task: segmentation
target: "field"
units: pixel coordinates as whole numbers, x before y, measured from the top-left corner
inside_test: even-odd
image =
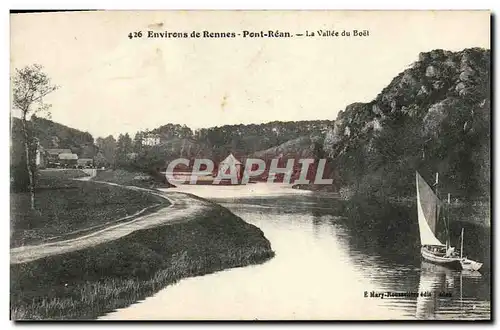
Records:
[[[159,197],[143,192],[133,191],[125,188],[87,181],[68,180],[74,177],[81,177],[83,172],[78,170],[67,170],[63,171],[44,171],[40,173],[35,194],[35,210],[30,209],[30,193],[11,193],[11,247],[42,242],[48,239],[73,234],[80,231],[101,226],[157,204],[168,205],[167,201]]]
[[[38,172],[39,174],[39,178],[43,180],[46,179],[50,178],[57,179],[73,179],[85,177],[89,176],[88,174],[83,171],[79,169],[46,169]]]

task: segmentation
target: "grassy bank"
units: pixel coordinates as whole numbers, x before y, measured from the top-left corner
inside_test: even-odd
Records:
[[[338,189],[335,186],[331,185],[327,185],[309,184],[296,184],[292,186],[293,189],[304,190],[314,191],[325,192],[334,193],[338,193]]]
[[[11,319],[92,319],[118,308],[122,308],[147,297],[182,278],[210,273],[232,267],[239,267],[263,262],[274,255],[269,242],[258,228],[245,222],[221,206],[214,204],[209,212],[190,221],[139,231],[111,242],[88,249],[50,257],[23,264],[11,265]]]
[[[78,174],[79,169],[72,172],[60,171],[44,171],[40,173],[35,194],[35,211],[30,209],[30,193],[11,193],[11,247],[42,242],[48,239],[104,225],[108,223],[130,215],[157,204],[168,205],[167,201],[159,197],[144,192],[134,191],[125,188],[92,182],[77,181],[66,179]]]
[[[169,188],[173,186],[167,182],[165,177],[158,173],[153,175],[141,172],[132,172],[120,169],[112,170],[97,171],[97,175],[91,180],[98,181],[102,181],[107,182],[114,183],[127,186],[135,186],[145,188]]]
[[[40,170],[38,173],[39,178],[44,179],[52,178],[59,179],[73,179],[85,177],[89,176],[89,174],[88,174],[83,171],[79,169],[43,169],[45,170]]]

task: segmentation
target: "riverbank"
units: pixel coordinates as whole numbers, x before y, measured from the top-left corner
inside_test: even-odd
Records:
[[[375,203],[379,205],[386,204],[386,205],[403,206],[416,210],[416,196],[388,196],[367,192],[369,191],[355,193],[354,189],[343,187],[337,191],[333,185],[320,185],[307,184],[303,185],[293,185],[292,189],[314,192],[314,194],[329,194],[333,197],[337,197],[345,201],[347,205],[356,204],[366,205]],[[445,205],[450,214],[451,218],[456,219],[459,221],[489,227],[491,226],[491,206],[489,198],[477,198],[472,200],[468,200],[455,198],[450,203]]]
[[[274,256],[271,246],[260,229],[243,221],[225,208],[192,195],[162,192],[166,197],[181,196],[186,200],[163,209],[164,213],[159,212],[138,218],[95,233],[62,242],[48,243],[43,246],[22,247],[16,255],[11,248],[11,318],[15,320],[48,319],[92,319],[118,308],[122,308],[150,296],[164,287],[186,277],[203,275],[229,268],[261,263]]]
[[[95,176],[90,180],[97,181],[113,183],[125,186],[134,186],[146,188],[171,188],[176,186],[169,183],[164,175],[158,172],[156,173],[148,174],[141,172],[133,172],[120,169],[113,170],[110,169],[106,170],[98,170]]]

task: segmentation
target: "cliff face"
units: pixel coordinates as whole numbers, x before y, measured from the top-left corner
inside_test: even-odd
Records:
[[[326,135],[323,147],[328,156],[334,159],[343,187],[359,193],[400,196],[414,194],[414,171],[418,169],[430,182],[434,171],[441,173],[440,184],[447,192],[464,197],[483,197],[490,194],[490,51],[476,48],[456,52],[437,50],[420,54],[418,61],[397,76],[372,102],[351,104],[343,111],[339,113],[337,119]]]

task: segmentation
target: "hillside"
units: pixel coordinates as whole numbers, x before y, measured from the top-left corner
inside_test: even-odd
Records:
[[[157,147],[162,150],[169,155],[173,156],[176,158],[181,157],[190,159],[196,157],[200,158],[205,157],[210,157],[211,151],[207,146],[200,143],[191,139],[183,138],[172,138],[172,139],[161,142]]]
[[[197,158],[211,158],[212,151],[209,147],[192,139],[174,137],[165,141],[163,138],[159,144],[152,146],[144,146],[140,148],[133,159],[128,160],[128,166],[121,166],[125,168],[132,166],[133,169],[145,170],[153,168],[159,168],[161,169],[167,166],[170,161],[179,158],[186,158],[191,160]]]
[[[333,124],[333,121],[327,120],[316,120],[314,121],[276,121],[260,124],[238,125],[228,125],[206,129],[202,129],[197,132],[197,137],[201,140],[206,140],[217,151],[219,150],[226,154],[229,151],[236,151],[243,154],[250,154],[278,146],[285,142],[305,136],[321,136],[325,134],[329,126]]]
[[[90,133],[81,131],[44,118],[33,116],[29,123],[29,127],[34,137],[38,139],[40,145],[46,149],[57,148],[71,149],[73,153],[77,154],[82,158],[89,158],[94,157],[97,152],[97,148],[94,144],[94,139]],[[21,126],[22,124],[20,119],[13,117],[12,120],[12,136],[22,136]]]
[[[277,146],[269,148],[265,150],[258,151],[252,154],[251,157],[263,159],[271,159],[279,157],[288,158],[313,158],[315,155],[315,151],[316,143],[319,145],[323,141],[319,138],[313,138],[309,136],[302,136],[297,138],[283,143]]]
[[[433,173],[439,170],[441,189],[460,197],[478,198],[490,195],[490,50],[474,48],[457,52],[438,50],[420,54],[418,61],[391,81],[374,100],[368,103],[354,103],[338,114],[336,122],[326,135],[323,147],[327,155],[334,160],[343,186],[352,192],[390,196],[413,195],[414,173],[417,169],[430,182],[433,178]]]
[[[276,121],[262,124],[236,125],[226,125],[218,127],[204,128],[198,130],[193,133],[188,127],[179,125],[169,124],[163,125],[148,132],[138,132],[134,141],[138,141],[141,137],[152,133],[158,135],[160,143],[153,146],[147,146],[140,144],[140,148],[135,148],[137,155],[135,162],[140,168],[152,163],[159,165],[162,162],[181,157],[190,159],[199,158],[209,158],[215,161],[216,163],[226,158],[229,153],[233,153],[237,158],[244,158],[249,156],[258,157],[264,156],[273,158],[279,156],[282,149],[287,153],[295,153],[309,155],[314,148],[320,146],[329,126],[334,122],[330,120],[318,120],[316,121],[304,121],[286,122]]]

